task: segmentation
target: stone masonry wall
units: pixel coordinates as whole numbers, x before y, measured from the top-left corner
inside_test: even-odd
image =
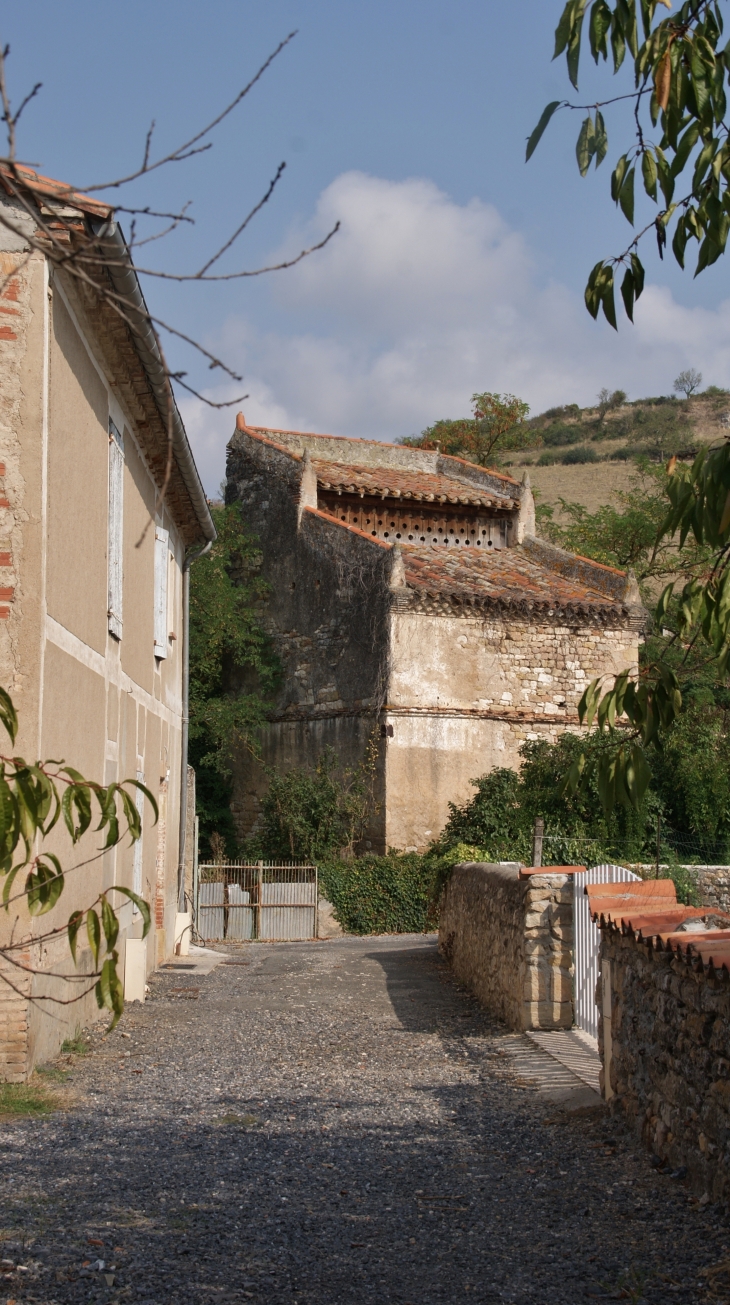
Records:
[[[714,971],[612,929],[602,929],[601,954],[599,1045],[606,1079],[604,1089],[612,1108],[626,1112],[644,1143],[674,1168],[686,1166],[692,1188],[700,1195],[727,1200],[730,1195],[730,978],[725,970]]]
[[[455,866],[444,895],[439,924],[439,949],[452,967],[457,978],[475,994],[486,1008],[516,1030],[572,1028],[573,1021],[573,968],[572,877],[564,874],[541,874],[519,879],[520,866],[515,863],[490,864],[468,863]]]

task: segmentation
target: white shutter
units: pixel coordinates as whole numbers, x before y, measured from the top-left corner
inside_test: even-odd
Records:
[[[166,658],[168,651],[167,585],[168,563],[168,546],[169,532],[157,526],[155,533],[154,580],[154,655],[158,658]]]
[[[124,460],[123,437],[110,417],[109,422],[109,489],[108,512],[108,629],[115,638],[122,639],[123,555],[123,496]]]

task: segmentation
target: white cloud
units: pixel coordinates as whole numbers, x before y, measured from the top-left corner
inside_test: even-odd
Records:
[[[321,195],[313,220],[295,233],[278,255],[298,250],[341,220],[341,230],[326,249],[268,283],[279,328],[259,333],[251,321],[230,319],[215,347],[246,373],[246,418],[259,423],[391,440],[418,431],[438,417],[467,414],[471,392],[488,389],[519,394],[536,411],[563,402],[590,403],[603,385],[623,388],[632,396],[669,391],[676,372],[689,365],[699,367],[708,383],[730,384],[730,300],[715,310],[681,308],[666,289],[649,285],[637,307],[635,328],[622,322],[617,336],[605,323],[593,324],[580,298],[556,282],[541,279],[525,239],[510,229],[493,206],[476,199],[459,206],[428,180],[387,181],[351,171],[337,178]],[[224,471],[223,450],[233,424],[231,414],[212,414],[191,400],[181,405],[207,488],[215,489]]]

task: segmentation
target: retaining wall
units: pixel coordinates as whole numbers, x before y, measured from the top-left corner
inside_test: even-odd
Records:
[[[532,874],[522,879],[518,863],[466,863],[455,866],[444,894],[439,921],[439,949],[452,967],[457,978],[470,989],[486,1008],[515,1030],[572,1028],[573,1022],[573,968],[572,875],[561,873]]]

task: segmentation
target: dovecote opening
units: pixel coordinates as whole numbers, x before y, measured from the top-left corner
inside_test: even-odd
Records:
[[[436,548],[458,547],[495,550],[507,547],[511,513],[506,509],[493,509],[490,513],[482,507],[456,508],[450,505],[400,504],[396,511],[384,511],[382,504],[368,503],[360,495],[319,491],[319,507],[343,523],[356,527],[375,538],[416,547],[426,545]]]

